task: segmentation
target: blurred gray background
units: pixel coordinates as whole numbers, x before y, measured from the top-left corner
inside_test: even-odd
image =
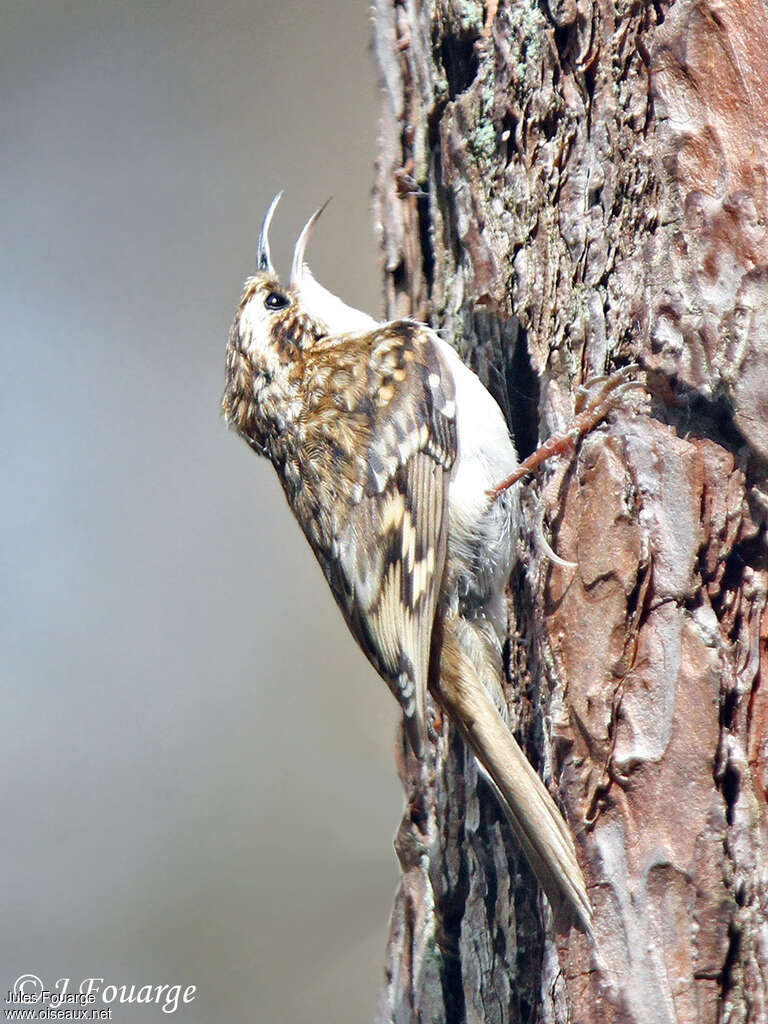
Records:
[[[225,430],[219,412],[226,338],[244,277],[253,269],[257,233],[266,204],[280,187],[286,191],[273,228],[273,256],[286,270],[294,238],[314,207],[334,195],[311,244],[310,261],[319,279],[354,305],[380,313],[379,278],[369,204],[377,125],[377,87],[367,6],[354,0],[320,4],[264,0],[4,0],[0,22],[0,123],[2,130],[2,563],[2,805],[0,998],[20,973],[33,972],[47,981],[101,976],[116,984],[196,984],[199,996],[170,1019],[156,1008],[114,1006],[116,1021],[369,1021],[374,1013],[397,869],[391,841],[403,806],[392,753],[395,704],[354,645],[286,506],[272,469]]]

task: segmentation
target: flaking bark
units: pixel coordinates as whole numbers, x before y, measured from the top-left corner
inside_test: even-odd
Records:
[[[423,767],[404,755],[400,769],[409,804],[395,843],[403,874],[394,909],[379,1022],[763,1022],[768,1020],[768,731],[766,510],[768,506],[768,8],[758,0],[661,3],[507,2],[376,0],[375,47],[382,74],[382,124],[376,190],[389,314],[427,319],[464,354],[508,412],[521,456],[571,419],[575,388],[615,365],[637,360],[646,371],[652,403],[648,413],[622,412],[525,491],[526,525],[510,590],[509,699],[512,727],[563,809],[576,840],[595,910],[596,946],[579,930],[555,926],[505,823],[458,738],[438,717],[436,748]],[[550,564],[533,542],[535,511],[543,505],[557,553],[579,563],[574,571]]]

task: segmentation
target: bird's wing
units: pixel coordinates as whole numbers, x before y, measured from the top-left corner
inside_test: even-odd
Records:
[[[425,705],[433,627],[446,555],[448,478],[456,456],[455,402],[452,377],[439,358],[429,331],[414,323],[403,321],[383,325],[373,336],[366,391],[370,405],[367,414],[370,425],[365,475],[359,500],[350,506],[349,515],[338,534],[337,578],[330,581],[352,629],[367,656],[388,683],[403,709],[407,734],[415,752],[421,755],[426,734]]]

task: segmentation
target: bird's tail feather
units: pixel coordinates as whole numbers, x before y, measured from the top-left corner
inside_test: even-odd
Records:
[[[591,934],[592,910],[570,832],[550,794],[513,737],[481,679],[490,673],[481,671],[462,643],[461,632],[472,627],[459,618],[444,619],[439,697],[454,723],[458,726],[488,778],[532,868],[549,899],[556,916],[565,897],[586,929]]]

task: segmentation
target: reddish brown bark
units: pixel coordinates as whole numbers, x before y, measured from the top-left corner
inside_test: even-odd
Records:
[[[572,418],[574,388],[614,365],[637,360],[647,372],[651,406],[646,414],[623,413],[587,439],[574,459],[550,468],[525,497],[530,536],[537,505],[544,502],[557,552],[579,563],[575,571],[553,566],[529,542],[511,582],[510,703],[515,731],[558,799],[574,832],[595,908],[595,946],[578,930],[556,932],[503,820],[447,725],[428,765],[401,765],[410,804],[396,843],[404,874],[394,913],[380,1021],[758,1022],[768,1020],[768,733],[766,511],[768,507],[768,7],[756,0],[631,4],[606,0],[476,5],[472,0],[443,0],[430,4],[377,0],[375,40],[384,85],[381,144],[376,188],[389,312],[428,319],[459,348],[508,410],[522,456]]]

